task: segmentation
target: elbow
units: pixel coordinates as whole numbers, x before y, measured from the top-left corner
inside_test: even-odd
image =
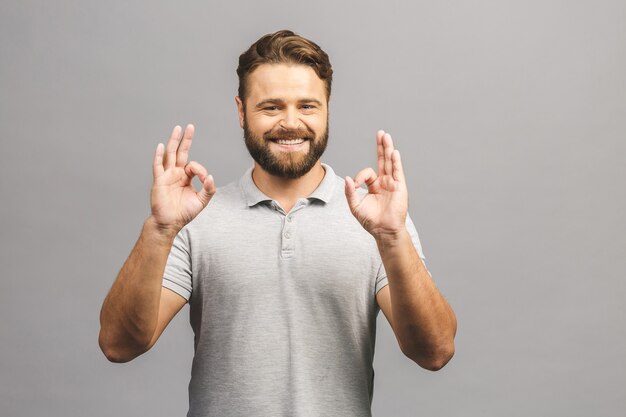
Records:
[[[106,348],[101,346],[101,350],[108,361],[114,363],[125,363],[131,361],[135,356],[124,355],[121,351],[115,350],[116,349]]]
[[[111,349],[101,348],[107,360],[113,363],[124,363],[128,362],[133,359],[133,357],[125,356],[123,355],[119,352],[113,349]]]
[[[423,368],[433,372],[441,370],[451,360],[454,355],[454,348],[444,351],[437,355],[424,362],[422,366]]]
[[[145,346],[140,346],[136,345],[132,346],[124,346],[111,340],[105,336],[101,330],[99,337],[98,342],[100,348],[107,360],[113,363],[125,363],[134,359],[140,355],[146,352],[149,348]]]
[[[455,352],[454,342],[442,344],[435,348],[424,349],[423,347],[403,350],[403,353],[421,367],[430,371],[439,371],[451,360]]]

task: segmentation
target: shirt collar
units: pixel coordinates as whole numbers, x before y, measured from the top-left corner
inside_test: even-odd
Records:
[[[272,199],[259,190],[252,178],[253,164],[244,174],[240,180],[240,185],[243,191],[248,206],[251,207],[259,203],[267,201],[272,201]],[[317,199],[325,203],[329,202],[334,190],[335,184],[335,174],[332,168],[328,165],[322,162],[321,164],[325,171],[324,177],[319,185],[307,198],[310,199]]]

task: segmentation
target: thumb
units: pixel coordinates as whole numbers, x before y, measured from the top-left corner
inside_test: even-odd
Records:
[[[346,175],[345,180],[345,193],[349,207],[353,213],[360,202],[360,199],[356,190],[354,182],[352,178]]]
[[[212,198],[216,191],[214,180],[212,175],[207,175],[204,179],[201,190],[196,193],[199,199],[205,207],[209,202],[211,198]]]

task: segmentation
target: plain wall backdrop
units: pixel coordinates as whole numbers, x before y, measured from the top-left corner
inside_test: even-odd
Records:
[[[402,156],[409,187],[410,213],[420,234],[429,270],[458,315],[457,356],[438,373],[425,371],[403,356],[383,315],[378,315],[374,416],[622,416],[626,407],[626,221],[626,28],[626,3],[621,0],[579,1],[464,1],[292,2],[38,1],[0,1],[0,265],[0,416],[181,416],[187,412],[187,392],[193,348],[187,307],[176,317],[152,351],[125,365],[109,364],[97,347],[100,305],[149,213],[152,156],[157,143],[166,140],[174,125],[194,122],[197,131],[190,157],[206,165],[220,186],[237,179],[252,162],[244,146],[235,106],[237,57],[262,34],[288,28],[314,40],[329,53],[335,72],[331,103],[329,148],[323,158],[341,177],[375,164],[375,131],[382,128],[391,133]]]

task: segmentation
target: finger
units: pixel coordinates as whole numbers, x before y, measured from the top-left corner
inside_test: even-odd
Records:
[[[357,188],[361,186],[364,183],[369,187],[375,182],[378,176],[371,167],[368,167],[358,172],[354,179],[354,183]]]
[[[395,181],[405,182],[405,178],[402,165],[400,154],[399,150],[396,149],[392,154],[393,173],[393,177]]]
[[[360,199],[356,190],[358,188],[355,184],[353,180],[349,176],[345,176],[345,193],[348,204],[353,213],[356,208],[360,204]]]
[[[174,127],[166,147],[164,159],[164,169],[170,168],[174,166],[176,159],[176,152],[180,139],[181,132],[182,128],[178,125]]]
[[[392,175],[392,165],[391,156],[394,150],[391,136],[388,133],[384,134],[382,139],[384,148],[384,167],[385,175]]]
[[[185,165],[184,169],[186,174],[190,180],[194,178],[193,177],[197,176],[203,184],[208,175],[207,171],[202,165],[195,161],[192,161]]]
[[[377,151],[378,169],[378,173],[379,175],[383,175],[384,167],[384,150],[382,142],[382,138],[385,133],[383,130],[379,130],[376,135]]]
[[[203,187],[197,194],[198,197],[205,207],[206,206],[216,191],[214,180],[212,175],[209,175],[204,178],[203,183]]]
[[[153,162],[153,178],[155,179],[162,175],[164,171],[163,164],[164,146],[161,142],[157,146]]]
[[[195,127],[191,124],[188,124],[185,129],[183,136],[178,148],[176,155],[176,167],[184,167],[187,162],[188,157],[190,148],[192,143],[192,139],[195,131]]]

